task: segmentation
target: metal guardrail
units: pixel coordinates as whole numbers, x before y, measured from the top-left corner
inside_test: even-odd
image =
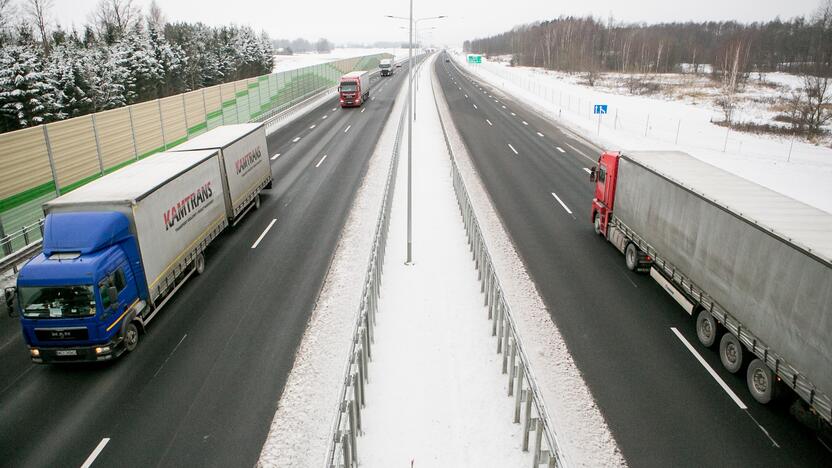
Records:
[[[343,384],[340,392],[339,407],[332,426],[330,445],[327,452],[325,468],[352,468],[358,464],[357,438],[361,430],[361,410],[366,404],[364,387],[368,381],[368,363],[372,356],[371,350],[380,294],[382,272],[387,240],[393,195],[395,188],[401,142],[407,111],[405,106],[399,121],[393,151],[393,159],[388,172],[382,204],[382,209],[377,222],[371,256],[367,268],[358,317],[356,321],[349,356],[345,368]]]
[[[468,238],[469,244],[482,286],[481,290],[485,297],[484,302],[488,309],[488,319],[492,321],[492,336],[497,337],[496,352],[503,355],[501,372],[509,376],[506,396],[514,398],[514,412],[513,423],[523,423],[522,451],[529,451],[531,431],[534,431],[533,461],[532,467],[536,468],[543,464],[549,467],[566,467],[568,463],[560,449],[554,428],[537,384],[511,311],[483,236],[481,228],[457,164],[455,154],[451,145],[436,95],[433,95],[451,162],[453,184]]]
[[[0,274],[12,269],[15,274],[18,270],[18,266],[21,262],[40,250],[42,241],[44,225],[44,220],[42,219],[37,222],[26,226],[15,232],[0,238],[0,252],[4,256],[0,258]],[[15,251],[12,247],[13,245],[18,244],[20,239],[24,240],[22,246]]]

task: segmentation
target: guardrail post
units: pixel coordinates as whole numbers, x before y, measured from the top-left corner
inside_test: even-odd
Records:
[[[529,433],[532,428],[531,426],[532,422],[531,413],[532,404],[531,385],[528,389],[523,391],[523,395],[525,402],[524,425],[523,431],[522,450],[527,453],[529,446]]]
[[[505,310],[502,310],[500,314],[496,318],[495,322],[498,322],[497,341],[497,354],[500,354],[502,351],[502,345],[504,332]]]
[[[29,245],[30,242],[28,232],[28,226],[23,226],[22,229],[21,229],[24,241],[24,245]]]
[[[357,463],[358,459],[357,452],[356,439],[357,435],[356,430],[357,432],[357,415],[356,417],[357,410],[356,406],[353,401],[347,401],[347,408],[349,416],[350,431],[349,432],[350,437],[351,453],[351,458]]]
[[[522,359],[518,366],[518,374],[516,382],[515,393],[515,404],[514,423],[520,423],[521,408],[521,404],[523,395],[523,389],[524,369]]]
[[[344,467],[349,468],[353,467],[352,458],[352,452],[350,444],[350,439],[347,434],[343,434],[341,438],[342,452],[342,456],[344,464]]]
[[[513,396],[514,390],[514,381],[516,369],[516,355],[517,347],[516,338],[513,338],[511,345],[510,358],[508,394],[509,397]]]
[[[3,236],[0,240],[0,245],[2,245],[3,253],[4,251],[4,256],[13,254],[12,253],[11,240],[11,236]]]
[[[361,412],[362,402],[361,387],[363,384],[363,377],[360,375],[361,371],[361,363],[357,362],[359,368],[358,372],[354,372],[351,377],[351,383],[353,387],[353,400],[355,404],[356,420],[356,426],[359,431],[361,430]],[[358,353],[358,360],[360,360],[360,350]]]
[[[508,320],[507,314],[503,314],[503,319],[504,323],[503,328],[504,333],[503,338],[504,347],[503,351],[502,368],[502,374],[506,374],[507,370],[508,350],[509,343],[510,337],[510,324]]]
[[[537,468],[540,464],[541,446],[543,429],[542,418],[539,413],[536,421],[536,425],[535,444],[533,456],[533,468]]]
[[[491,330],[492,335],[490,336],[496,336],[497,334],[497,323],[500,317],[501,313],[505,313],[503,308],[499,308],[495,310],[495,311],[492,324],[492,332]],[[488,318],[491,319],[491,317]]]

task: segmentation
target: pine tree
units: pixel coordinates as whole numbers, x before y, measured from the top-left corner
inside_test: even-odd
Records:
[[[59,92],[57,105],[68,118],[84,115],[94,111],[94,105],[92,97],[92,86],[90,82],[90,72],[80,50],[67,47],[57,47],[53,52],[50,58],[50,73],[56,81]]]
[[[41,56],[28,47],[14,46],[0,49],[0,126],[4,132],[24,128],[63,118],[64,116],[57,103],[60,93],[52,77],[44,71],[44,65]]]

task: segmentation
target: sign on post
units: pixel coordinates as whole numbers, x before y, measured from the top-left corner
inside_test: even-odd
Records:
[[[477,64],[481,64],[482,62],[482,56],[478,54],[468,54],[467,57],[467,61],[468,63]]]
[[[598,104],[594,105],[594,114],[607,114],[608,106],[604,104]]]

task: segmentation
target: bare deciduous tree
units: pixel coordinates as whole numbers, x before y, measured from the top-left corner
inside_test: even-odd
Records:
[[[100,0],[96,8],[88,19],[95,29],[98,36],[108,43],[113,43],[122,37],[132,27],[139,23],[142,17],[141,12],[134,2],[134,0]]]
[[[156,0],[152,0],[148,8],[147,19],[149,24],[153,27],[157,29],[162,29],[167,21],[165,16],[161,9],[157,4]]]
[[[50,39],[49,31],[51,20],[51,10],[53,6],[54,0],[25,0],[24,5],[25,11],[41,38],[44,55],[48,57],[50,50]]]

